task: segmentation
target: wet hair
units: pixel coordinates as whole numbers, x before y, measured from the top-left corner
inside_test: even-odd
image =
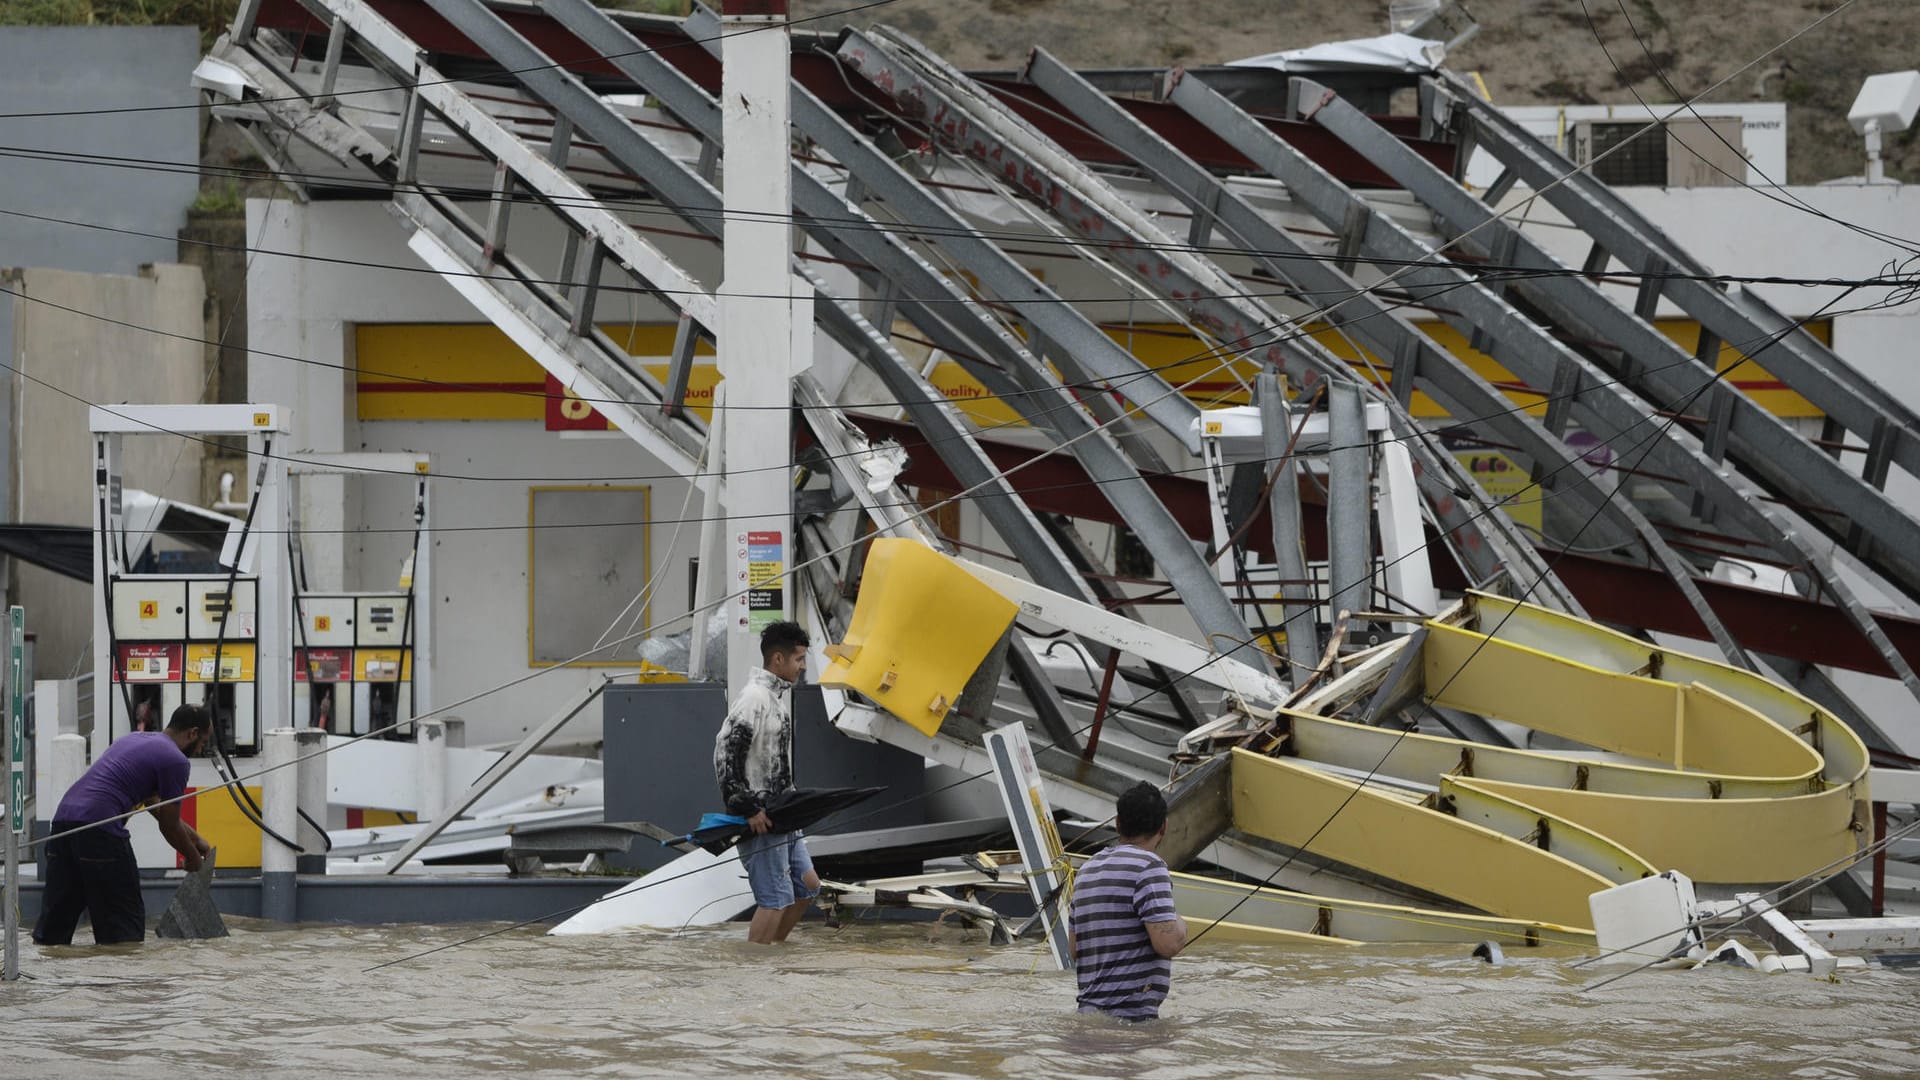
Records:
[[[1167,805],[1160,791],[1151,782],[1141,781],[1121,794],[1117,801],[1116,829],[1121,837],[1130,838],[1151,836],[1159,831],[1167,820]]]
[[[786,653],[810,647],[811,643],[808,633],[797,623],[792,621],[780,621],[768,625],[761,634],[760,647],[763,663],[777,653]]]
[[[202,731],[211,729],[210,714],[201,706],[190,704],[182,704],[174,710],[167,725],[168,731]]]

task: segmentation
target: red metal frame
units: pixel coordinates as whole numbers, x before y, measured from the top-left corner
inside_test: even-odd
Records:
[[[1695,585],[1744,646],[1765,653],[1882,676],[1893,674],[1838,608],[1818,602],[1696,577]],[[1686,598],[1665,574],[1659,570],[1542,547],[1553,568],[1596,620],[1703,638],[1705,632]],[[1038,460],[1038,451],[981,438],[978,442],[996,468],[1013,471],[1008,481],[1035,512],[1060,514],[1108,524],[1123,523],[1093,481],[1070,455],[1054,454]],[[909,451],[909,462],[900,482],[952,491],[961,487],[916,428],[905,422],[848,414],[873,439],[892,439]],[[1204,481],[1195,477],[1149,473],[1145,479],[1190,536],[1199,541],[1211,538],[1210,505]],[[1308,558],[1324,559],[1326,551],[1325,511],[1313,491],[1302,489],[1302,528]],[[1875,620],[1910,663],[1920,664],[1920,621],[1878,612]],[[1468,582],[1430,530],[1427,549],[1437,586],[1462,590]],[[1250,548],[1271,555],[1271,533],[1263,508],[1246,533]],[[804,425],[796,425],[805,440],[811,441]]]

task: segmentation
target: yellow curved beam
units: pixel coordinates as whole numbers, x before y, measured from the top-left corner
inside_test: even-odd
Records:
[[[1583,620],[1476,593],[1466,622],[1430,621],[1421,662],[1429,701],[1513,722],[1631,758],[1628,762],[1492,747],[1439,736],[1395,732],[1288,712],[1285,769],[1310,771],[1323,764],[1433,791],[1455,813],[1509,839],[1531,837],[1603,877],[1626,881],[1650,868],[1677,869],[1704,883],[1755,884],[1793,879],[1849,855],[1861,845],[1868,811],[1865,746],[1845,725],[1807,699],[1744,670],[1661,649]],[[1488,884],[1437,875],[1426,842],[1455,858],[1466,850],[1462,839],[1431,828],[1432,810],[1363,788],[1338,816],[1351,815],[1362,802],[1398,851],[1373,851],[1329,826],[1311,848],[1330,858],[1490,911],[1565,921],[1563,898],[1548,888],[1529,901],[1538,881],[1507,878],[1496,855],[1483,868],[1508,888],[1487,908]],[[1239,824],[1297,845],[1328,817],[1339,799],[1316,815],[1310,805],[1327,801],[1289,781],[1268,780],[1273,792]],[[1353,780],[1323,773],[1326,791],[1354,792]],[[1241,785],[1237,766],[1235,795],[1261,799],[1253,784]],[[1304,818],[1288,827],[1275,820],[1288,812]]]
[[[1287,749],[1301,759],[1431,786],[1442,775],[1479,776],[1532,786],[1603,791],[1626,795],[1708,799],[1718,797],[1779,798],[1807,793],[1808,778],[1782,779],[1759,777],[1731,778],[1651,766],[1587,759],[1551,752],[1514,749],[1464,741],[1453,737],[1398,731],[1283,710],[1281,714],[1291,730]]]
[[[1590,946],[1595,942],[1591,930],[1546,922],[1469,913],[1435,911],[1402,905],[1315,895],[1176,871],[1171,876],[1176,907],[1196,936],[1202,926],[1219,925],[1206,933],[1206,939],[1273,943],[1355,945],[1381,942],[1463,944],[1494,940],[1506,948],[1552,945]],[[1069,855],[1077,868],[1086,857]],[[993,856],[998,860],[1017,860],[1017,856]]]
[[[1521,789],[1505,793],[1491,790],[1470,779],[1449,776],[1441,779],[1439,793],[1448,813],[1461,820],[1483,826],[1508,837],[1517,837],[1587,869],[1618,885],[1658,873],[1655,865],[1612,838],[1585,828],[1565,816],[1551,814],[1518,798]]]
[[[1753,777],[1792,781],[1816,778],[1824,766],[1820,754],[1776,723],[1705,685],[1683,686],[1658,678],[1606,670],[1519,643],[1454,626],[1430,624],[1422,659],[1427,695],[1437,704],[1516,723],[1599,748],[1670,766],[1727,777]]]
[[[1579,928],[1591,928],[1587,896],[1618,883],[1568,859],[1477,824],[1411,803],[1375,785],[1362,786],[1293,762],[1235,749],[1232,753],[1232,814],[1236,829],[1291,847],[1305,848],[1338,861],[1455,900],[1494,915],[1543,921]]]
[[[1844,788],[1801,798],[1700,800],[1629,796],[1589,791],[1556,790],[1480,780],[1471,782],[1484,790],[1523,800],[1545,812],[1583,825],[1635,850],[1656,866],[1680,870],[1698,883],[1753,884],[1787,881],[1814,871],[1857,850],[1861,834],[1854,827],[1867,803],[1855,804]]]
[[[1489,594],[1473,593],[1467,598],[1480,629],[1499,638],[1519,642],[1605,670],[1620,672],[1639,670],[1657,654],[1663,676],[1677,683],[1698,683],[1709,686],[1794,734],[1819,752],[1824,760],[1823,780],[1836,784],[1862,783],[1868,774],[1869,756],[1863,741],[1841,720],[1808,699],[1753,672],[1694,655],[1655,648],[1630,636],[1563,614]]]

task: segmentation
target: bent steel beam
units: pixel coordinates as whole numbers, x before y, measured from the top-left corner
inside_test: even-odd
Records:
[[[1313,120],[1368,156],[1429,207],[1446,236],[1462,238],[1461,249],[1522,269],[1546,272],[1522,277],[1508,286],[1584,339],[1606,342],[1613,347],[1590,350],[1595,360],[1646,399],[1655,403],[1695,399],[1723,430],[1708,433],[1708,443],[1723,442],[1727,454],[1748,474],[1805,509],[1803,516],[1914,598],[1920,599],[1920,522],[1887,499],[1877,483],[1852,472],[1793,431],[1725,379],[1716,379],[1713,364],[1685,352],[1643,319],[1611,302],[1591,280],[1572,274],[1538,244],[1448,177],[1396,152],[1386,132],[1346,102],[1335,99],[1314,113]],[[1790,320],[1749,311],[1748,337],[1721,338],[1771,368],[1788,342],[1804,336]],[[1853,429],[1888,454],[1911,440],[1899,434],[1906,418],[1891,412]],[[1714,295],[1706,304],[1738,307],[1706,283],[1669,280],[1662,286],[1672,293],[1691,293],[1696,287]],[[1528,147],[1529,154],[1545,154],[1545,147]]]
[[[1234,643],[1222,648],[1265,668],[1266,657],[1245,643],[1251,635],[1223,589],[1108,430],[1099,427],[1020,342],[983,315],[974,301],[920,257],[892,230],[879,225],[796,163],[793,176],[796,206],[809,233],[834,249],[846,252],[901,289],[900,312],[935,337],[953,338],[953,322],[967,327],[953,351],[958,359],[984,352],[1006,372],[1024,371],[1033,389],[1014,391],[1008,400],[1037,426],[1051,428],[1101,485],[1102,494],[1125,516],[1188,605],[1203,633]],[[1006,281],[1009,289],[1041,289],[1043,299],[1053,295],[991,244],[972,235],[962,220],[798,84],[793,91],[794,122],[884,202],[917,214],[943,248],[964,242],[978,261],[967,264],[987,282],[987,274],[1011,268],[1026,285]],[[548,7],[563,24],[708,139],[719,136],[718,108],[705,91],[636,43],[623,28],[582,0],[555,0]],[[1061,303],[1032,304],[1037,326],[1056,340],[1088,331],[1111,362],[1101,377],[1130,380],[1132,401],[1162,410],[1157,422],[1183,422],[1182,442],[1195,438],[1190,420],[1199,411],[1077,313]],[[672,159],[653,165],[651,154],[643,167],[675,169],[683,175],[671,186],[688,202],[675,204],[695,219],[720,211],[714,190]],[[541,54],[523,48],[514,55],[530,63]],[[476,0],[437,0],[450,5],[476,4]],[[938,302],[943,311],[936,317],[926,301]],[[1084,597],[1084,586],[1077,585],[1068,595]]]
[[[1559,372],[1569,369],[1578,375],[1571,406],[1586,427],[1611,441],[1629,437],[1662,472],[1682,479],[1685,493],[1699,492],[1712,500],[1727,517],[1783,554],[1789,564],[1809,567],[1915,696],[1920,697],[1920,681],[1873,621],[1873,617],[1819,555],[1755,491],[1631,397],[1617,383],[1460,270],[1434,262],[1434,250],[1370,208],[1362,245],[1365,252],[1401,267],[1396,276],[1416,289],[1447,290],[1447,319],[1466,330],[1483,332],[1494,338],[1499,359],[1532,386],[1553,385]],[[1367,205],[1357,195],[1288,149],[1249,131],[1247,115],[1190,79],[1176,83],[1169,97],[1205,122],[1287,184],[1297,201],[1327,223],[1342,222],[1354,205]],[[1647,435],[1633,434],[1645,424],[1650,428]]]
[[[1110,261],[1165,297],[1190,323],[1218,342],[1222,352],[1243,354],[1263,367],[1283,372],[1302,390],[1312,390],[1321,380],[1348,377],[1343,364],[1300,343],[1289,321],[1258,310],[1245,300],[1231,278],[1198,253],[1188,252],[1072,158],[959,73],[898,32],[887,32],[887,43],[858,31],[848,31],[837,54],[950,151],[969,157],[1013,190],[1029,198],[1063,226],[1100,248]]]
[[[965,76],[938,68],[937,58],[919,56],[919,62],[935,66],[935,77],[924,77],[870,41],[870,64],[884,64],[884,86],[910,111],[929,111],[938,136],[962,152],[1010,176],[1063,226],[1123,253],[1121,261],[1139,281],[1185,311],[1194,322],[1218,335],[1259,327],[1250,343],[1265,341],[1254,353],[1270,366],[1341,384],[1360,385],[1357,377],[1345,363],[1295,328],[1279,334],[1291,321],[1241,293],[1230,278],[1203,256],[1178,254],[1178,245],[1093,175],[1003,114],[990,98],[962,93]],[[1477,395],[1498,426],[1525,450],[1569,464],[1575,458],[1526,418],[1468,372],[1453,385],[1461,394],[1444,399],[1465,413],[1460,401]],[[1436,475],[1421,477],[1421,488],[1443,522],[1478,526],[1458,543],[1484,581],[1497,573],[1488,562],[1495,545],[1478,544],[1500,524],[1460,511],[1460,492],[1478,492],[1470,480],[1447,488]],[[1553,605],[1578,612],[1578,602],[1556,584],[1527,544],[1515,541],[1503,551],[1509,566],[1529,568]],[[1588,517],[1599,517],[1608,505],[1604,494],[1584,473],[1575,470],[1566,489]],[[1459,473],[1457,463],[1450,469],[1415,436],[1422,462],[1435,474]],[[1610,516],[1605,523],[1608,540],[1621,535]]]
[[[642,448],[681,475],[691,477],[698,471],[698,445],[688,446],[669,437],[674,428],[663,431],[655,421],[658,414],[657,400],[626,400],[614,394],[646,394],[652,390],[609,356],[619,348],[597,330],[573,331],[566,315],[553,308],[537,290],[520,280],[525,274],[492,273],[505,258],[497,255],[490,269],[481,242],[432,199],[420,194],[398,194],[389,206],[398,221],[414,232],[408,246],[450,286],[569,389],[588,387],[603,415]]]
[[[1655,296],[1667,296],[1724,341],[1770,340],[1767,322],[1703,279],[1709,272],[1617,194],[1529,134],[1453,75],[1445,81],[1422,80],[1442,92],[1449,106],[1468,109],[1476,140],[1607,250],[1635,270],[1655,274],[1674,268],[1686,275],[1650,281]],[[1881,420],[1890,421],[1895,432],[1889,454],[1906,470],[1920,477],[1920,421],[1911,408],[1852,367],[1809,334],[1795,333],[1782,336],[1757,358],[1773,374],[1853,432],[1867,439]]]
[[[439,73],[418,59],[418,50],[361,0],[335,0],[338,23],[333,33],[342,40],[350,30],[366,58],[412,88],[411,92],[531,190],[541,193],[570,226],[614,255],[635,278],[703,326],[714,320],[712,299],[688,273],[600,206],[563,171],[528,147]],[[499,279],[482,283],[486,290],[517,297],[508,302],[529,321],[552,322],[540,311],[554,312],[567,329],[550,329],[555,346],[571,358],[571,371],[558,373],[571,390],[588,379],[588,396],[604,401],[608,418],[675,469],[688,474],[705,438],[705,424],[691,416],[672,418],[659,415],[662,388],[616,346],[585,327],[573,329],[578,311],[563,311],[564,301],[540,287],[496,273],[495,258],[484,257],[460,271]],[[242,65],[252,78],[273,78],[265,108],[293,129],[320,127],[334,132],[331,142],[351,149],[348,160],[358,161],[388,182],[395,181],[395,155],[373,138],[323,110],[304,109],[304,91],[230,41],[221,42],[214,53]],[[415,207],[452,225],[465,215],[442,200],[431,201],[422,188]],[[459,231],[468,235],[475,230],[461,223]]]
[[[1351,297],[1350,302],[1326,313],[1329,322],[1363,342],[1377,355],[1394,358],[1393,390],[1402,412],[1416,382],[1458,417],[1471,417],[1494,428],[1503,441],[1519,447],[1563,476],[1560,486],[1589,488],[1580,504],[1588,508],[1607,504],[1606,493],[1597,491],[1575,463],[1579,456],[1472,371],[1457,357],[1411,326],[1383,301],[1263,217],[1250,204],[1044,51],[1035,49],[1025,76],[1117,149],[1129,155],[1164,188],[1232,236],[1277,277],[1319,295]],[[1634,506],[1615,502],[1607,510],[1624,520],[1691,602],[1709,633],[1731,659],[1740,653],[1718,618],[1692,585],[1690,569]],[[1453,462],[1414,438],[1410,446],[1427,470]],[[1532,555],[1532,545],[1516,535],[1516,545]],[[1545,563],[1530,568],[1537,579],[1546,573]]]

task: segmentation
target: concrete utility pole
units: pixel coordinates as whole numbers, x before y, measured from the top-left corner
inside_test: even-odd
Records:
[[[811,365],[812,291],[796,283],[790,269],[793,241],[790,169],[790,39],[787,0],[724,0],[722,7],[723,274],[719,306],[718,367],[724,381],[728,421],[722,425],[727,526],[728,687],[736,693],[759,661],[757,636],[767,623],[791,617],[792,592],[787,580],[792,551],[791,382]]]

